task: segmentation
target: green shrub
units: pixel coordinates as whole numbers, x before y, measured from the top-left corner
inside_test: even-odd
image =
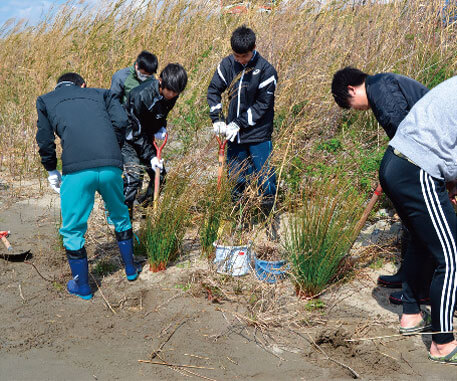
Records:
[[[165,266],[171,261],[175,260],[178,256],[179,252],[190,215],[190,207],[191,177],[188,169],[181,167],[173,170],[173,172],[167,176],[167,181],[158,204],[157,210],[148,209],[146,219],[139,231],[139,237],[140,243],[136,248],[136,252],[147,255],[151,266]]]
[[[363,200],[350,184],[345,177],[334,177],[327,180],[317,181],[307,185],[303,200],[292,208],[285,236],[285,249],[288,254],[292,269],[292,274],[297,287],[306,295],[314,295],[325,289],[339,275],[340,265],[357,234],[356,225],[362,211]]]

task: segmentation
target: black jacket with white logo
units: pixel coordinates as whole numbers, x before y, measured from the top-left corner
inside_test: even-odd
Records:
[[[157,79],[153,78],[132,89],[129,94],[125,106],[127,110],[129,118],[129,124],[126,134],[126,143],[133,146],[139,157],[143,160],[149,162],[152,158],[156,156],[156,150],[153,144],[154,134],[159,131],[162,127],[166,128],[167,124],[167,116],[176,103],[178,96],[170,100],[166,100],[160,93],[159,88],[159,83]]]
[[[381,73],[367,77],[365,83],[368,100],[371,108],[378,122],[386,132],[389,138],[392,139],[396,132],[399,125],[409,112],[415,103],[425,95],[429,91],[427,87],[416,81],[408,77],[402,75],[391,73]]]
[[[210,116],[213,123],[218,121],[235,122],[240,128],[236,143],[258,143],[271,140],[273,129],[274,107],[274,94],[277,83],[277,73],[273,66],[261,56],[258,52],[254,51],[254,55],[250,62],[244,66],[234,60],[233,54],[224,58],[218,66],[208,88],[207,99],[210,109]],[[221,94],[227,89],[228,101],[228,113],[225,119],[222,109]]]

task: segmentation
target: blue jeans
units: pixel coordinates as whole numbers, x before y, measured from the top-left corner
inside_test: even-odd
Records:
[[[129,217],[128,208],[124,203],[122,170],[116,167],[99,167],[80,171],[68,174],[63,176],[60,192],[61,203],[62,225],[60,233],[63,237],[63,245],[68,250],[80,250],[84,245],[85,241],[84,236],[87,229],[87,221],[93,208],[95,192],[100,193],[108,210],[117,232],[122,232],[131,229],[131,223]]]
[[[270,140],[262,143],[249,143],[241,144],[228,142],[227,157],[229,176],[235,180],[234,198],[239,198],[246,187],[247,178],[251,175],[258,176],[258,184],[261,196],[270,196],[274,197],[276,193],[276,177],[274,169],[269,165],[269,160],[272,150],[272,144]]]

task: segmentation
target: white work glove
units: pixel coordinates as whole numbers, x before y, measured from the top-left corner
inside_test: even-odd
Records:
[[[154,135],[154,138],[158,140],[164,140],[167,133],[167,129],[165,127],[161,127]]]
[[[48,171],[48,181],[51,187],[56,193],[60,194],[61,179],[61,175],[59,171],[58,170],[54,170],[52,171]]]
[[[156,168],[160,170],[161,173],[163,170],[163,166],[164,160],[162,159],[159,161],[157,157],[155,157],[150,160],[151,167],[155,172]]]
[[[240,129],[240,127],[234,122],[232,122],[228,124],[226,130],[226,139],[232,142],[234,141]]]
[[[225,135],[226,133],[227,126],[225,122],[221,121],[219,121],[214,123],[213,124],[213,130],[216,135]]]

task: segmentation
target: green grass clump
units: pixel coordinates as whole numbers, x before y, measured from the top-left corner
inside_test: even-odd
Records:
[[[100,276],[105,276],[110,274],[116,271],[116,265],[108,260],[101,260],[95,265],[94,270],[95,273]]]
[[[167,181],[158,204],[157,210],[149,209],[147,213],[146,221],[140,229],[139,234],[140,243],[137,247],[136,252],[147,256],[152,267],[161,265],[162,269],[171,261],[175,260],[178,256],[184,235],[190,216],[189,202],[191,193],[191,176],[185,168],[181,167],[173,170],[167,177]]]
[[[201,227],[199,235],[202,249],[202,254],[210,260],[214,254],[214,248],[213,243],[218,240],[220,233],[221,226],[229,216],[231,207],[230,188],[228,185],[226,180],[222,181],[220,189],[217,189],[217,184],[215,180],[208,184],[207,189],[201,201],[204,211],[203,221]]]
[[[340,265],[351,246],[357,234],[356,225],[362,211],[362,198],[348,183],[344,178],[334,177],[324,181],[315,181],[307,186],[307,191],[300,203],[292,207],[285,237],[285,249],[288,254],[294,280],[298,289],[307,296],[313,296],[325,289],[339,275]]]

